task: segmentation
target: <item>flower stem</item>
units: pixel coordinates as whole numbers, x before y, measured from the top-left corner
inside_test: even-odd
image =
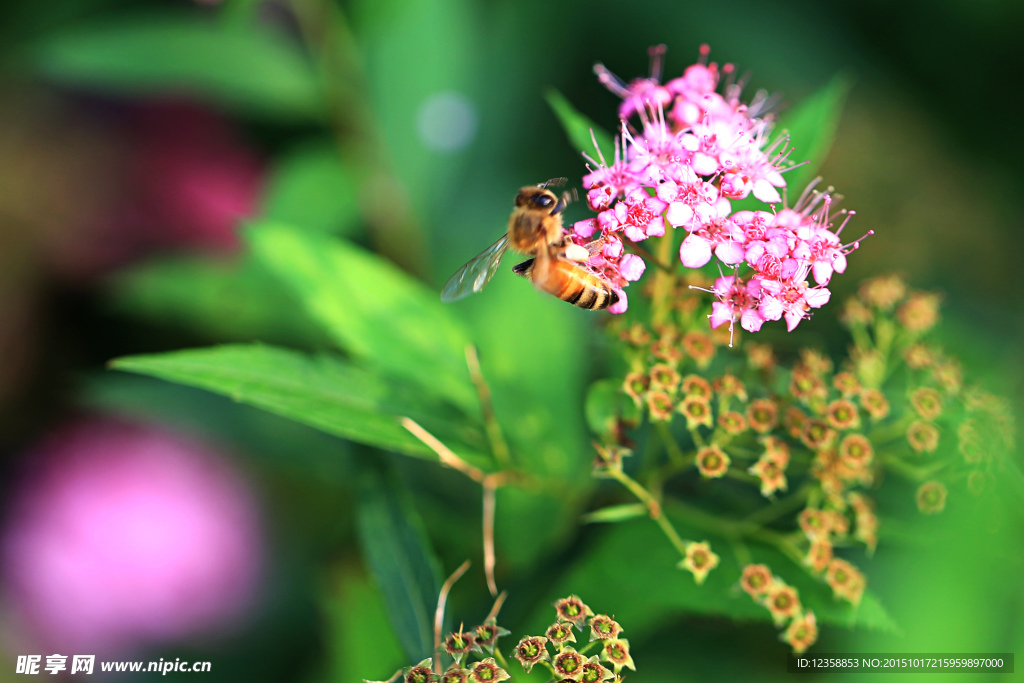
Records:
[[[655,274],[654,289],[652,299],[652,322],[655,326],[665,323],[670,309],[669,300],[674,284],[674,275],[661,269]],[[671,254],[674,243],[674,237],[672,231],[668,231],[662,237],[658,238],[657,260],[663,263],[670,262]]]
[[[812,488],[811,484],[806,484],[791,495],[770,505],[763,507],[747,516],[743,521],[747,524],[762,526],[798,509],[806,500]]]
[[[939,462],[924,466],[918,466],[906,462],[894,455],[888,454],[882,454],[881,459],[884,464],[895,472],[907,479],[916,482],[924,481],[931,478],[946,466],[946,463]]]
[[[510,669],[510,666],[506,659],[501,652],[499,647],[495,645],[493,653],[495,657],[503,669],[507,671]]]
[[[491,445],[492,452],[500,468],[505,470],[511,466],[511,455],[494,411],[490,390],[482,373],[476,348],[471,344],[466,346],[465,351],[466,360],[472,381],[477,391],[486,432]]]
[[[664,262],[645,248],[634,242],[627,242],[628,246],[634,251],[655,265],[659,269],[667,273],[673,273],[673,268]]]
[[[686,461],[686,457],[683,452],[673,434],[668,424],[664,422],[659,422],[655,424],[659,434],[659,436],[665,447],[671,461],[680,465]]]
[[[651,518],[655,521],[672,544],[684,557],[686,553],[686,544],[662,511],[661,504],[643,486],[621,471],[613,470],[609,474],[621,483],[640,500],[647,505]]]

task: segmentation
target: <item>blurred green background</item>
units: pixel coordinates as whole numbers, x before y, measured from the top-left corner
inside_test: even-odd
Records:
[[[592,75],[596,60],[626,79],[647,73],[647,47],[667,43],[666,76],[678,74],[708,42],[712,59],[750,71],[749,92],[764,87],[795,105],[841,72],[853,85],[821,173],[858,213],[851,231],[876,230],[832,288],[842,298],[865,277],[896,270],[914,286],[944,292],[943,342],[964,359],[969,375],[1021,405],[1024,313],[1020,190],[1024,144],[1013,119],[1022,107],[1024,4],[1011,1],[752,3],[415,0],[166,2],[59,0],[5,3],[0,12],[0,419],[4,500],[14,499],[35,444],[74,416],[108,414],[146,421],[214,443],[256,491],[265,538],[260,588],[242,621],[210,638],[187,637],[149,647],[147,657],[212,659],[208,680],[351,680],[387,676],[405,661],[359,547],[360,494],[353,462],[385,461],[389,469],[375,485],[406,492],[446,575],[468,556],[475,566],[452,595],[451,618],[474,623],[490,608],[479,565],[479,490],[458,475],[421,461],[381,454],[203,392],[103,369],[116,356],[254,340],[318,352],[332,344],[269,273],[246,260],[236,232],[247,219],[263,218],[343,237],[379,253],[432,288],[501,233],[516,188],[564,174],[577,187],[585,169],[544,99],[552,86],[603,127],[613,130],[618,101]],[[601,376],[601,333],[587,314],[539,297],[502,272],[483,296],[459,304],[514,442],[576,489],[564,499],[499,498],[499,583],[513,592],[503,613],[517,638],[560,592],[577,592],[597,609],[619,615],[633,644],[639,682],[784,678],[784,649],[771,625],[658,607],[662,597],[690,579],[674,573],[662,538],[652,537],[650,564],[666,571],[637,572],[631,557],[594,576],[593,547],[614,558],[604,530],[579,528],[575,520],[592,486],[581,399],[589,382]],[[1024,642],[1020,501],[980,508],[952,503],[944,517],[889,523],[874,559],[861,563],[899,632],[824,629],[816,651],[933,652],[1012,651]],[[846,344],[832,305],[790,337],[772,330],[765,336],[784,346],[817,345],[841,352]],[[4,615],[2,680],[14,678],[13,656],[24,652],[16,621]]]

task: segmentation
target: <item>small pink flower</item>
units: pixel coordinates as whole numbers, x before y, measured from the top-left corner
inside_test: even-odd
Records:
[[[719,300],[713,303],[710,322],[712,329],[728,323],[732,332],[734,323],[738,321],[744,329],[750,332],[759,331],[765,319],[759,311],[760,285],[756,280],[743,281],[733,276],[725,276],[717,279],[712,291]]]
[[[697,229],[700,225],[708,223],[717,218],[722,218],[728,215],[730,208],[728,200],[720,200],[718,190],[712,183],[698,179],[691,169],[690,174],[692,180],[680,182],[670,181],[658,185],[657,194],[660,199],[669,204],[664,218],[674,227],[684,227],[690,231]]]
[[[601,252],[604,257],[608,259],[616,259],[622,256],[624,248],[620,239],[615,235],[611,235],[606,238],[607,242]]]
[[[809,288],[806,282],[802,281],[797,283],[766,280],[761,280],[762,298],[759,311],[764,320],[778,320],[785,315],[788,331],[795,329],[799,322],[807,316],[807,311],[811,308],[819,308],[828,302],[830,295],[829,290],[823,287]]]
[[[619,118],[626,121],[636,112],[646,110],[656,110],[669,104],[672,99],[672,94],[669,90],[652,79],[636,79],[629,84],[625,98],[619,109]]]
[[[665,230],[664,220],[662,215],[667,204],[656,197],[650,197],[642,189],[637,189],[615,205],[614,210],[616,220],[628,239],[634,242],[642,241],[648,237],[665,235]]]
[[[680,247],[680,258],[683,265],[692,268],[701,267],[709,261],[713,250],[716,257],[725,265],[735,265],[743,262],[745,254],[743,243],[744,237],[743,232],[733,221],[727,219],[716,219],[687,236]]]
[[[583,177],[583,187],[588,190],[587,198],[589,207],[595,211],[601,211],[610,207],[615,200],[633,191],[639,187],[639,180],[625,161],[616,160],[610,167],[603,164]]]
[[[595,65],[595,70],[601,83],[624,100],[619,109],[619,118],[624,121],[629,119],[635,112],[654,111],[669,104],[673,97],[673,93],[660,83],[665,46],[661,45],[649,49],[650,63],[650,77],[636,79],[626,84],[601,64]]]

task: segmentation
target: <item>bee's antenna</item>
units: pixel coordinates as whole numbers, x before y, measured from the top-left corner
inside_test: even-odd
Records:
[[[566,184],[568,179],[565,177],[560,177],[558,178],[553,178],[545,182],[540,184],[539,187],[543,188],[556,187],[560,187]]]

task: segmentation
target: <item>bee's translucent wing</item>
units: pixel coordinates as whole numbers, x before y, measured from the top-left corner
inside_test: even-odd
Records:
[[[497,271],[501,259],[509,246],[507,233],[458,270],[446,283],[441,294],[441,300],[445,302],[451,302],[482,290]]]

